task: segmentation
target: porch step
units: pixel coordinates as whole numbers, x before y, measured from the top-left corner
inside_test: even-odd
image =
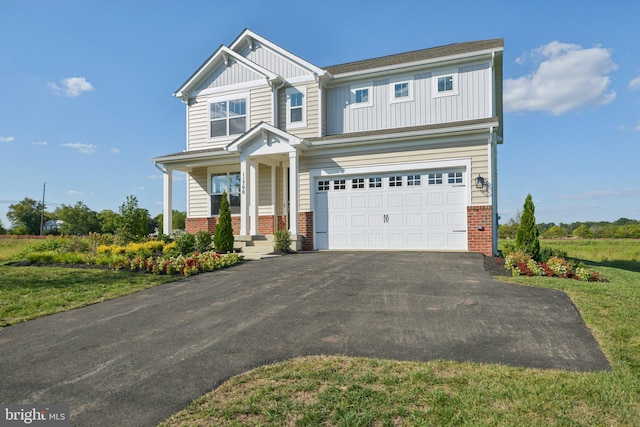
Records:
[[[238,248],[242,253],[253,254],[267,254],[272,253],[274,249],[273,244],[273,235],[259,235],[257,236],[236,236],[235,239],[236,243],[234,246]]]

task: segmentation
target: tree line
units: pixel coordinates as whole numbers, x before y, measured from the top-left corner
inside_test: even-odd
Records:
[[[163,220],[163,213],[152,218],[147,210],[139,207],[136,196],[128,196],[117,212],[108,209],[97,212],[90,209],[87,205],[80,201],[73,205],[67,205],[63,204],[52,212],[47,211],[45,206],[40,202],[28,197],[19,202],[10,205],[7,213],[7,217],[12,225],[6,230],[0,221],[0,234],[29,235],[41,235],[41,225],[52,220],[59,220],[57,226],[43,231],[42,234],[86,235],[92,233],[123,234],[123,237],[135,235],[145,236],[162,228]],[[184,230],[185,226],[186,213],[174,209],[172,219],[172,226],[174,230]]]
[[[557,224],[553,222],[536,224],[537,229],[540,237],[544,239],[558,239],[571,237],[580,238],[640,238],[640,220],[636,220],[627,218],[621,218],[612,222],[603,221],[593,222],[589,221],[585,222],[561,223]],[[521,221],[521,214],[517,213],[515,218],[508,220],[506,224],[500,225],[498,231],[498,235],[500,239],[514,239],[516,236],[516,232]]]

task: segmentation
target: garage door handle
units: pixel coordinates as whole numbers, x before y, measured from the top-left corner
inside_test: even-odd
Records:
[[[466,232],[466,230],[453,230],[453,232]]]

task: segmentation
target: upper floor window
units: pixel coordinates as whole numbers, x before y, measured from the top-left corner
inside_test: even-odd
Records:
[[[351,108],[367,107],[373,105],[372,99],[373,91],[373,87],[371,83],[365,83],[367,84],[352,85],[350,89],[351,97]]]
[[[235,99],[229,99],[216,101],[209,103],[209,137],[212,138],[240,134],[244,133],[247,129],[248,122],[247,117],[246,98],[239,98]]]
[[[434,73],[432,80],[433,80],[432,92],[434,97],[456,95],[458,94],[458,75],[457,70],[455,71],[448,70]]]
[[[306,127],[306,87],[297,88],[293,87],[286,90],[287,106],[286,105],[287,117],[287,127]]]
[[[390,82],[390,87],[391,91],[390,98],[392,103],[397,102],[413,101],[413,79],[409,78],[403,78],[401,79],[392,79]]]

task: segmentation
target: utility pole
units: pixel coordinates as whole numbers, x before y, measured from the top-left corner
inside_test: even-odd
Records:
[[[45,199],[46,181],[43,186],[43,193],[41,211],[41,215],[40,232],[41,237],[43,235],[44,215],[45,203]]]

